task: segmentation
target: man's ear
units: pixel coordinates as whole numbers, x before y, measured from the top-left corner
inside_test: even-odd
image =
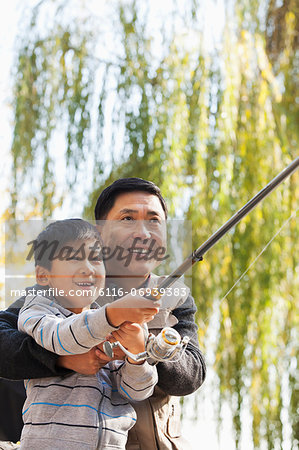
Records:
[[[50,275],[49,270],[41,266],[37,265],[35,269],[36,276],[36,280],[39,285],[45,286],[49,285],[50,277]]]

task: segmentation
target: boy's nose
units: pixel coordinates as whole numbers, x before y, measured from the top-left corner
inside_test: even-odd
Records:
[[[84,259],[86,260],[83,260],[79,270],[80,272],[81,273],[87,275],[94,274],[95,272],[95,268],[90,262],[88,259]]]

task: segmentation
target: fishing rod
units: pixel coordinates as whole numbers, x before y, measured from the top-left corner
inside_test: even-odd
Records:
[[[160,299],[168,288],[190,268],[197,262],[202,260],[205,253],[210,249],[234,226],[268,195],[284,180],[294,172],[299,166],[299,157],[298,157],[270,182],[239,210],[225,223],[188,257],[184,260],[182,264],[163,280],[156,288],[152,289],[150,294],[144,297],[154,300]],[[103,348],[107,356],[113,358],[114,354],[113,347],[120,347],[123,352],[129,357],[136,361],[148,360],[149,364],[156,364],[160,362],[170,361],[175,362],[182,356],[187,347],[190,338],[186,335],[183,339],[174,328],[164,327],[157,336],[151,333],[147,336],[145,351],[138,354],[133,354],[123,347],[119,341],[113,342],[105,341]]]
[[[159,284],[158,285],[150,296],[153,299],[157,299],[161,298],[166,289],[173,285],[178,278],[179,278],[190,268],[197,262],[202,260],[205,253],[209,250],[233,227],[237,224],[251,211],[268,195],[277,187],[299,167],[299,157],[298,157],[284,169],[249,201],[215,232],[199,247],[188,256],[179,267],[178,267]]]

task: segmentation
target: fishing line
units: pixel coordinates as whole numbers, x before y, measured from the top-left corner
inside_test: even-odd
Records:
[[[275,234],[256,257],[245,270],[233,285],[221,299],[219,302],[219,307],[221,303],[230,293],[242,279],[246,274],[268,247],[281,231],[297,213],[299,209],[298,207],[297,210],[292,213]],[[208,319],[207,317],[203,322],[205,323]]]
[[[268,242],[256,257],[245,270],[233,285],[221,299],[221,300],[217,302],[219,307],[222,302],[231,292],[234,289],[247,273],[250,269],[256,262],[259,258],[266,250],[272,242],[279,234],[285,226],[289,223],[291,219],[295,217],[299,209],[299,207],[298,206],[297,210],[292,213],[289,217],[282,225],[274,235]],[[171,308],[165,308],[161,307],[160,310],[165,310],[171,312]],[[205,324],[207,322],[209,318],[208,317],[201,322]],[[198,332],[194,332],[191,336],[195,336]]]

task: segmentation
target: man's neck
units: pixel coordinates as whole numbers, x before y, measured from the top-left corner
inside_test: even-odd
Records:
[[[109,274],[108,273],[106,277],[109,284],[114,284],[121,288],[125,291],[128,292],[133,289],[137,289],[143,287],[143,286],[146,282],[149,276],[149,274],[145,274],[144,276],[139,275],[133,276],[124,276],[120,277],[116,276],[109,276]]]

